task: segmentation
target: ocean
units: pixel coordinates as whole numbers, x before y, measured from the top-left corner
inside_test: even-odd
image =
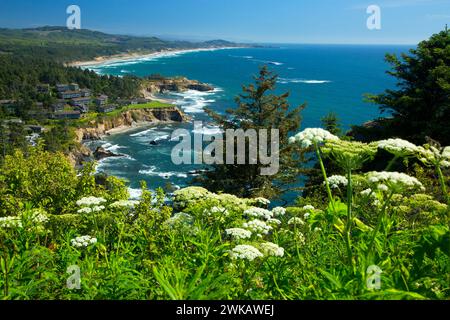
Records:
[[[380,116],[378,107],[364,101],[364,95],[368,93],[380,93],[389,88],[395,88],[396,81],[385,73],[389,67],[384,58],[386,53],[400,54],[411,48],[404,46],[300,45],[277,45],[264,48],[245,48],[190,52],[179,54],[171,54],[154,58],[145,58],[89,67],[100,74],[146,76],[152,74],[160,74],[166,76],[183,76],[211,84],[216,88],[214,92],[204,93],[192,91],[168,96],[195,121],[203,121],[205,125],[204,134],[217,132],[217,129],[204,112],[202,108],[207,107],[221,113],[235,106],[234,97],[241,92],[242,85],[251,83],[260,66],[268,65],[270,69],[279,75],[277,93],[290,92],[289,102],[293,107],[305,103],[308,105],[303,112],[302,128],[321,126],[320,119],[329,112],[335,112],[340,119],[344,128],[363,123]],[[145,179],[150,189],[171,185],[177,189],[188,185],[196,170],[202,169],[202,165],[174,165],[171,160],[171,150],[178,142],[170,140],[173,130],[180,128],[192,129],[192,123],[145,127],[107,137],[102,141],[93,142],[92,147],[102,145],[107,149],[125,155],[119,158],[109,158],[101,161],[97,170],[129,180],[131,197],[139,197],[139,182]],[[150,145],[150,141],[157,141],[157,145]]]

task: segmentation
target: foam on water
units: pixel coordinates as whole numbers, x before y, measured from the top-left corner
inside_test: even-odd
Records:
[[[170,179],[171,177],[184,178],[188,178],[188,176],[186,173],[180,172],[161,172],[157,171],[157,167],[155,166],[151,166],[147,168],[149,169],[141,170],[140,169],[139,174],[152,176],[156,176],[160,177],[164,179]]]
[[[309,80],[297,78],[281,78],[281,76],[278,80],[278,83],[283,84],[301,83],[306,84],[320,84],[331,83],[331,81],[329,80]]]

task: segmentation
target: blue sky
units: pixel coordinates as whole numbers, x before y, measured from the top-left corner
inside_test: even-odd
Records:
[[[67,17],[66,11],[67,5],[76,4],[81,8],[82,28],[92,29],[110,33],[144,35],[156,35],[194,40],[219,39],[274,43],[346,43],[379,44],[389,43],[414,44],[443,29],[445,23],[450,23],[450,0],[265,0],[71,0],[0,0],[0,27],[18,28],[48,25],[65,25]],[[366,26],[367,14],[366,9],[371,3],[381,7],[382,30],[368,30]]]

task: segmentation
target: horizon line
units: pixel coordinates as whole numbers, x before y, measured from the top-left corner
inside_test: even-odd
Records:
[[[200,43],[210,41],[218,40],[222,40],[239,44],[267,45],[350,45],[373,46],[384,46],[388,45],[405,46],[414,46],[418,45],[422,41],[408,43],[390,42],[371,43],[363,42],[287,42],[259,41],[247,40],[244,42],[240,42],[245,40],[228,40],[222,37],[212,38],[208,40],[186,40],[187,36],[184,40],[182,36],[176,40],[171,40],[167,39],[162,35],[147,35],[132,33],[111,33],[97,29],[89,28],[81,28],[80,30],[99,32],[109,35],[138,37],[142,38],[153,37],[168,41],[185,41],[193,43]],[[63,25],[41,25],[43,26],[29,27],[14,28],[8,27],[0,27],[0,29],[15,30],[20,30],[35,29],[47,27],[51,27],[68,28]],[[200,36],[191,36],[194,37],[202,37]],[[69,30],[72,31],[77,31],[75,30]]]

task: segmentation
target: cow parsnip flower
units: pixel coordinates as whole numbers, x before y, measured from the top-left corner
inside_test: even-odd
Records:
[[[396,138],[398,139],[392,139],[382,140],[377,142],[378,148],[385,150],[397,157],[404,157],[411,156],[417,153],[418,151],[418,146],[415,145],[406,140],[400,139]]]
[[[257,204],[264,206],[269,206],[271,202],[267,199],[262,197],[259,197],[254,199]]]
[[[87,247],[96,243],[97,243],[97,238],[86,235],[87,236],[83,236],[77,237],[71,240],[72,247],[73,246],[78,248]]]
[[[234,238],[235,239],[239,240],[251,238],[252,234],[252,232],[251,231],[240,228],[231,228],[225,230],[226,234]]]
[[[138,202],[140,201],[132,200],[120,200],[115,202],[110,205],[111,208],[128,208],[132,209],[133,208],[140,203]]]
[[[288,225],[304,225],[305,223],[301,218],[297,217],[295,217],[291,218],[288,222]]]
[[[284,248],[281,247],[271,242],[264,242],[259,245],[259,248],[262,253],[267,256],[283,257],[284,255]]]
[[[263,255],[258,249],[253,246],[249,245],[239,245],[232,249],[230,253],[230,257],[233,259],[240,259],[245,260],[252,261],[258,258],[263,257]]]
[[[341,167],[347,171],[360,169],[365,162],[373,159],[377,151],[377,147],[376,143],[367,144],[365,143],[352,141],[338,140],[328,140],[322,149],[322,151],[332,157]]]
[[[341,186],[346,187],[348,184],[348,180],[346,177],[339,175],[334,175],[327,178],[328,183],[332,189],[337,189]],[[325,182],[324,183],[325,185]]]
[[[300,144],[302,148],[307,148],[313,145],[317,144],[321,144],[327,141],[335,140],[339,140],[339,138],[328,131],[320,128],[308,128],[292,137],[288,140],[290,144],[296,144],[294,143]]]
[[[20,217],[13,216],[9,216],[7,217],[0,217],[0,227],[5,228],[22,228],[22,222],[20,218]]]
[[[96,197],[90,196],[92,197],[85,197],[77,201],[76,204],[81,207],[86,206],[97,206],[103,203],[107,202],[104,198],[100,197]]]
[[[264,219],[267,220],[273,217],[273,212],[270,211],[262,208],[253,207],[244,211],[244,215],[249,216],[247,217],[252,217],[260,219]]]
[[[423,186],[421,182],[416,178],[403,173],[395,172],[370,172],[366,175],[369,182],[378,186],[382,184],[382,189],[386,190],[386,186],[390,190],[394,192],[399,192],[403,190],[415,190],[417,189],[422,190]]]
[[[260,235],[266,235],[274,228],[266,224],[267,223],[258,219],[255,219],[253,220],[243,224],[243,227],[257,234],[257,236]]]
[[[280,217],[285,215],[286,213],[286,209],[282,207],[276,207],[272,209],[272,213],[274,217]]]
[[[423,147],[418,147],[418,159],[424,164],[428,166],[437,166],[446,168],[450,167],[450,146],[440,149],[430,145],[426,145]]]

